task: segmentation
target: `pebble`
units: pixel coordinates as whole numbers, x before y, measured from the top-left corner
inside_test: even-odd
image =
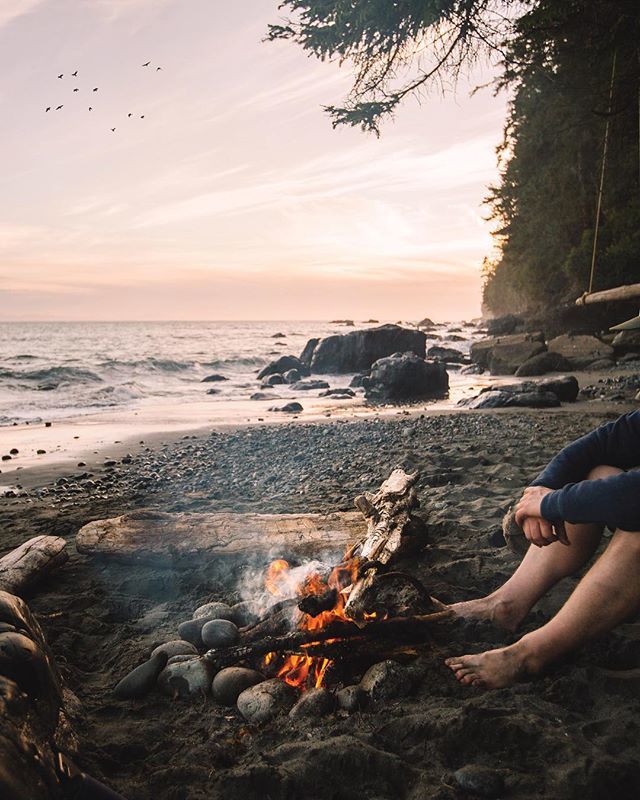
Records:
[[[41,455],[46,454],[46,450],[42,449],[38,449],[37,451],[37,455]]]
[[[181,639],[171,640],[160,645],[151,652],[151,658],[159,653],[165,653],[169,659],[175,656],[184,655],[197,655],[198,652],[195,646],[190,642]]]
[[[497,798],[505,791],[504,780],[501,774],[496,771],[489,768],[478,765],[467,765],[454,772],[453,776],[458,785],[465,791],[480,797],[489,798]]]
[[[268,411],[276,412],[295,413],[303,411],[303,407],[300,403],[296,402],[290,402],[280,407],[274,406],[270,407]]]
[[[11,455],[17,455],[19,454],[19,450],[17,448],[13,448],[9,451]]]
[[[281,713],[288,712],[296,701],[297,693],[291,686],[278,679],[271,679],[246,689],[238,696],[237,705],[238,709],[247,722],[258,724],[268,721]]]
[[[201,638],[204,646],[208,648],[225,647],[235,644],[239,638],[239,631],[236,625],[231,621],[224,619],[217,619],[206,622],[201,631]]]
[[[234,613],[228,604],[221,602],[211,602],[200,606],[194,610],[193,619],[207,618],[211,620],[216,619],[222,619],[234,621]]]
[[[207,694],[210,690],[214,669],[211,663],[201,658],[197,658],[167,665],[158,677],[158,686],[165,694],[182,697]]]
[[[140,697],[145,695],[154,687],[161,672],[165,669],[168,659],[167,653],[160,652],[154,655],[130,672],[121,680],[118,683],[114,689],[114,695],[121,699],[130,699]]]
[[[366,694],[362,688],[358,685],[348,685],[336,693],[336,699],[338,707],[342,710],[352,713],[362,708],[366,699]]]
[[[264,681],[265,679],[264,675],[256,670],[240,667],[229,667],[221,670],[214,678],[212,684],[212,692],[215,699],[220,703],[227,706],[231,706],[235,705],[238,699],[239,695],[247,689]]]
[[[327,689],[323,687],[311,689],[303,693],[299,699],[289,712],[289,716],[294,719],[303,718],[319,718],[333,711],[336,702],[333,694]]]
[[[375,664],[367,670],[360,683],[360,688],[374,701],[385,701],[400,697],[407,694],[411,687],[411,682],[406,669],[392,659]]]

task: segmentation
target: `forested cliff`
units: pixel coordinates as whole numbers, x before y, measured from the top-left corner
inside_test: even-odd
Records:
[[[500,182],[488,190],[487,204],[494,227],[497,255],[485,259],[484,306],[492,313],[529,309],[536,311],[577,297],[589,288],[599,187],[603,176],[600,221],[592,285],[595,290],[640,281],[640,3],[636,0],[529,0],[524,2],[472,0],[285,0],[280,8],[291,16],[269,30],[269,39],[291,39],[316,57],[346,60],[354,66],[355,82],[342,107],[327,106],[334,125],[355,125],[379,135],[381,121],[392,114],[403,99],[444,78],[451,79],[483,56],[500,65],[495,91],[508,91],[511,100],[502,143],[497,149],[501,170]],[[606,165],[602,172],[605,137],[607,142]]]

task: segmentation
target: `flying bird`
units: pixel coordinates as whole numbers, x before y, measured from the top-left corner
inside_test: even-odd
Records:
[[[134,115],[132,113],[128,113],[128,118],[130,118]]]
[[[64,75],[65,74],[60,74],[56,77],[58,77],[58,79],[62,79]]]
[[[142,63],[142,67],[147,67],[149,66],[151,62],[149,61],[147,62],[143,64]]]
[[[74,88],[73,91],[74,92],[78,92],[79,90],[78,88]]]
[[[64,104],[60,105],[55,109],[56,111],[62,109],[63,107],[63,105]]]
[[[88,110],[91,111],[94,109],[91,107],[89,107]]]
[[[162,69],[162,67],[158,66],[156,69],[156,71],[161,71]]]
[[[140,119],[144,119],[145,117],[145,115],[142,115],[141,114]]]
[[[91,91],[96,92],[98,91],[98,87],[96,87]]]
[[[117,131],[116,130],[115,126],[114,128],[111,128],[112,133],[113,132]]]
[[[51,109],[51,107],[47,107],[45,110],[45,112],[49,112]]]
[[[77,77],[78,73],[77,69],[76,71],[72,73],[73,78],[74,77]]]

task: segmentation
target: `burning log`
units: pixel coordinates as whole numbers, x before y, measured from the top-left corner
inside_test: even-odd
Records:
[[[65,563],[68,559],[65,540],[60,537],[42,535],[32,538],[10,552],[0,559],[0,589],[15,595],[21,595],[55,569]]]
[[[351,591],[344,610],[347,617],[360,622],[364,619],[367,609],[364,599],[375,581],[378,570],[400,554],[415,532],[415,521],[412,517],[412,512],[419,507],[415,485],[419,473],[407,474],[402,469],[396,468],[374,496],[368,492],[356,498],[355,503],[367,521],[367,534],[364,540],[350,550],[347,556],[358,557],[367,563],[358,571],[358,578]]]

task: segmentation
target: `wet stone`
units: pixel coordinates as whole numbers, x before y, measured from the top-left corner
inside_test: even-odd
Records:
[[[151,654],[152,657],[161,652],[165,652],[168,658],[180,655],[197,655],[198,651],[192,643],[181,639],[176,639],[162,644],[154,649]]]
[[[375,664],[367,670],[360,683],[360,688],[374,701],[386,701],[406,695],[411,690],[411,681],[406,669],[392,659]]]
[[[189,660],[167,665],[158,678],[158,686],[165,693],[172,696],[184,697],[207,694],[210,690],[213,673],[213,666],[203,658],[195,658]]]
[[[362,708],[366,699],[366,694],[362,688],[358,685],[349,685],[340,690],[336,694],[336,700],[339,709],[352,713]]]
[[[325,688],[321,687],[308,690],[299,699],[289,712],[290,718],[319,718],[331,712],[335,706],[335,697]]]
[[[463,790],[479,797],[490,798],[498,798],[504,791],[504,781],[501,774],[489,768],[478,765],[467,765],[456,771],[453,776],[456,782]]]
[[[247,689],[240,694],[237,701],[238,709],[247,722],[258,724],[270,720],[279,714],[288,712],[295,703],[297,694],[293,688],[281,680],[270,679]]]
[[[215,700],[224,705],[229,706],[235,705],[240,694],[249,688],[263,682],[265,678],[263,674],[255,670],[241,667],[228,667],[220,671],[214,678],[212,684],[212,692]]]
[[[208,648],[225,647],[235,644],[239,638],[239,631],[236,625],[231,621],[224,619],[217,619],[206,622],[201,631],[201,638],[204,646]]]

